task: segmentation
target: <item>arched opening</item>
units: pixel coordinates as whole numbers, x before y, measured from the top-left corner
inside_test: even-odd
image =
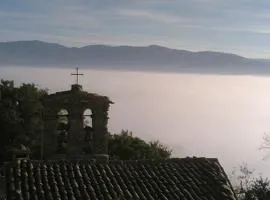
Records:
[[[89,108],[85,110],[83,114],[83,128],[89,127],[93,127],[92,118],[92,113],[91,108],[90,110]]]
[[[84,139],[85,143],[85,147],[83,149],[85,153],[91,153],[93,148],[93,126],[92,113],[91,109],[87,108],[89,109],[85,109],[85,111],[83,113],[83,126],[85,133]]]
[[[69,131],[69,123],[68,116],[69,114],[67,110],[65,109],[61,109],[57,114],[57,152],[60,153],[65,153],[66,151],[68,139]]]
[[[67,110],[65,109],[61,109],[57,114],[57,120],[58,124],[62,123],[63,124],[68,124],[68,114],[69,114]]]

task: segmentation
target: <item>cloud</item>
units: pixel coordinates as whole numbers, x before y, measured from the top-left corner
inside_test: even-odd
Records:
[[[248,51],[252,52],[254,48],[258,54],[260,50],[264,51],[269,47],[270,41],[269,16],[268,12],[270,5],[266,5],[266,0],[256,2],[249,0],[239,0],[235,2],[231,0],[225,2],[220,0],[204,0],[174,1],[152,0],[146,1],[142,0],[127,2],[124,0],[113,2],[109,0],[100,1],[96,0],[85,1],[81,0],[76,1],[72,0],[56,0],[52,2],[43,1],[27,0],[22,3],[18,0],[5,0],[0,3],[0,23],[1,25],[0,36],[1,41],[15,40],[28,39],[26,40],[36,39],[54,42],[58,42],[70,46],[81,46],[93,43],[131,45],[137,45],[159,44],[165,46],[176,48],[184,48],[194,50],[211,50],[228,49],[232,52],[241,54]],[[7,2],[10,6],[4,6],[3,2]]]
[[[0,37],[7,40],[13,36],[11,40],[30,39],[41,39],[39,40],[50,38],[68,37],[72,35],[80,34],[84,34],[92,29],[96,28],[100,25],[100,21],[91,13],[87,10],[81,6],[75,7],[67,5],[56,11],[57,10],[51,9],[53,10],[47,9],[41,10],[37,9],[34,11],[16,11],[0,10],[0,20],[1,26]],[[8,31],[11,34],[7,34]]]
[[[130,17],[140,19],[148,20],[165,23],[177,23],[185,21],[184,19],[178,16],[157,12],[146,10],[140,10],[122,9],[118,9],[117,12],[117,14],[127,17]]]

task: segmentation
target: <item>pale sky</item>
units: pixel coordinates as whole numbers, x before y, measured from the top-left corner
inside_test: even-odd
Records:
[[[219,51],[233,53],[248,57],[261,58],[270,58],[270,0],[264,0],[150,0],[55,0],[51,1],[45,0],[0,0],[0,42],[23,40],[39,40],[56,43],[68,46],[82,46],[92,44],[127,45],[131,45],[142,46],[154,44],[173,48],[197,51],[204,50]]]

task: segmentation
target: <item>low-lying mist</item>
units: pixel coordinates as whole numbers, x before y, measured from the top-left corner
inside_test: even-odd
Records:
[[[259,150],[263,135],[270,130],[270,78],[259,76],[237,75],[218,75],[178,73],[129,72],[125,71],[91,70],[81,69],[85,76],[79,78],[84,90],[108,96],[116,103],[111,106],[109,117],[109,131],[113,133],[120,132],[121,128],[133,131],[135,135],[146,140],[159,140],[173,149],[173,155],[179,157],[194,156],[217,157],[223,165],[228,173],[235,167],[246,161],[250,167],[255,169],[259,173],[269,176],[270,160],[263,160],[263,156],[267,153]],[[34,82],[42,88],[48,88],[50,93],[62,90],[69,90],[75,78],[70,76],[73,71],[69,69],[14,67],[0,67],[0,78],[14,80],[16,84]]]

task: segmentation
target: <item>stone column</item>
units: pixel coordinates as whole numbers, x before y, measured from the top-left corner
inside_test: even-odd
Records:
[[[70,124],[68,144],[68,148],[67,153],[68,151],[68,156],[73,159],[78,159],[82,158],[83,154],[82,147],[82,142],[84,137],[83,120],[83,111],[79,106],[78,108],[77,106],[70,109],[70,115],[69,120]]]
[[[108,138],[107,121],[108,119],[106,110],[99,109],[95,109],[94,111],[93,109],[93,125],[94,149],[94,157],[97,159],[106,161],[107,159],[108,161]]]

